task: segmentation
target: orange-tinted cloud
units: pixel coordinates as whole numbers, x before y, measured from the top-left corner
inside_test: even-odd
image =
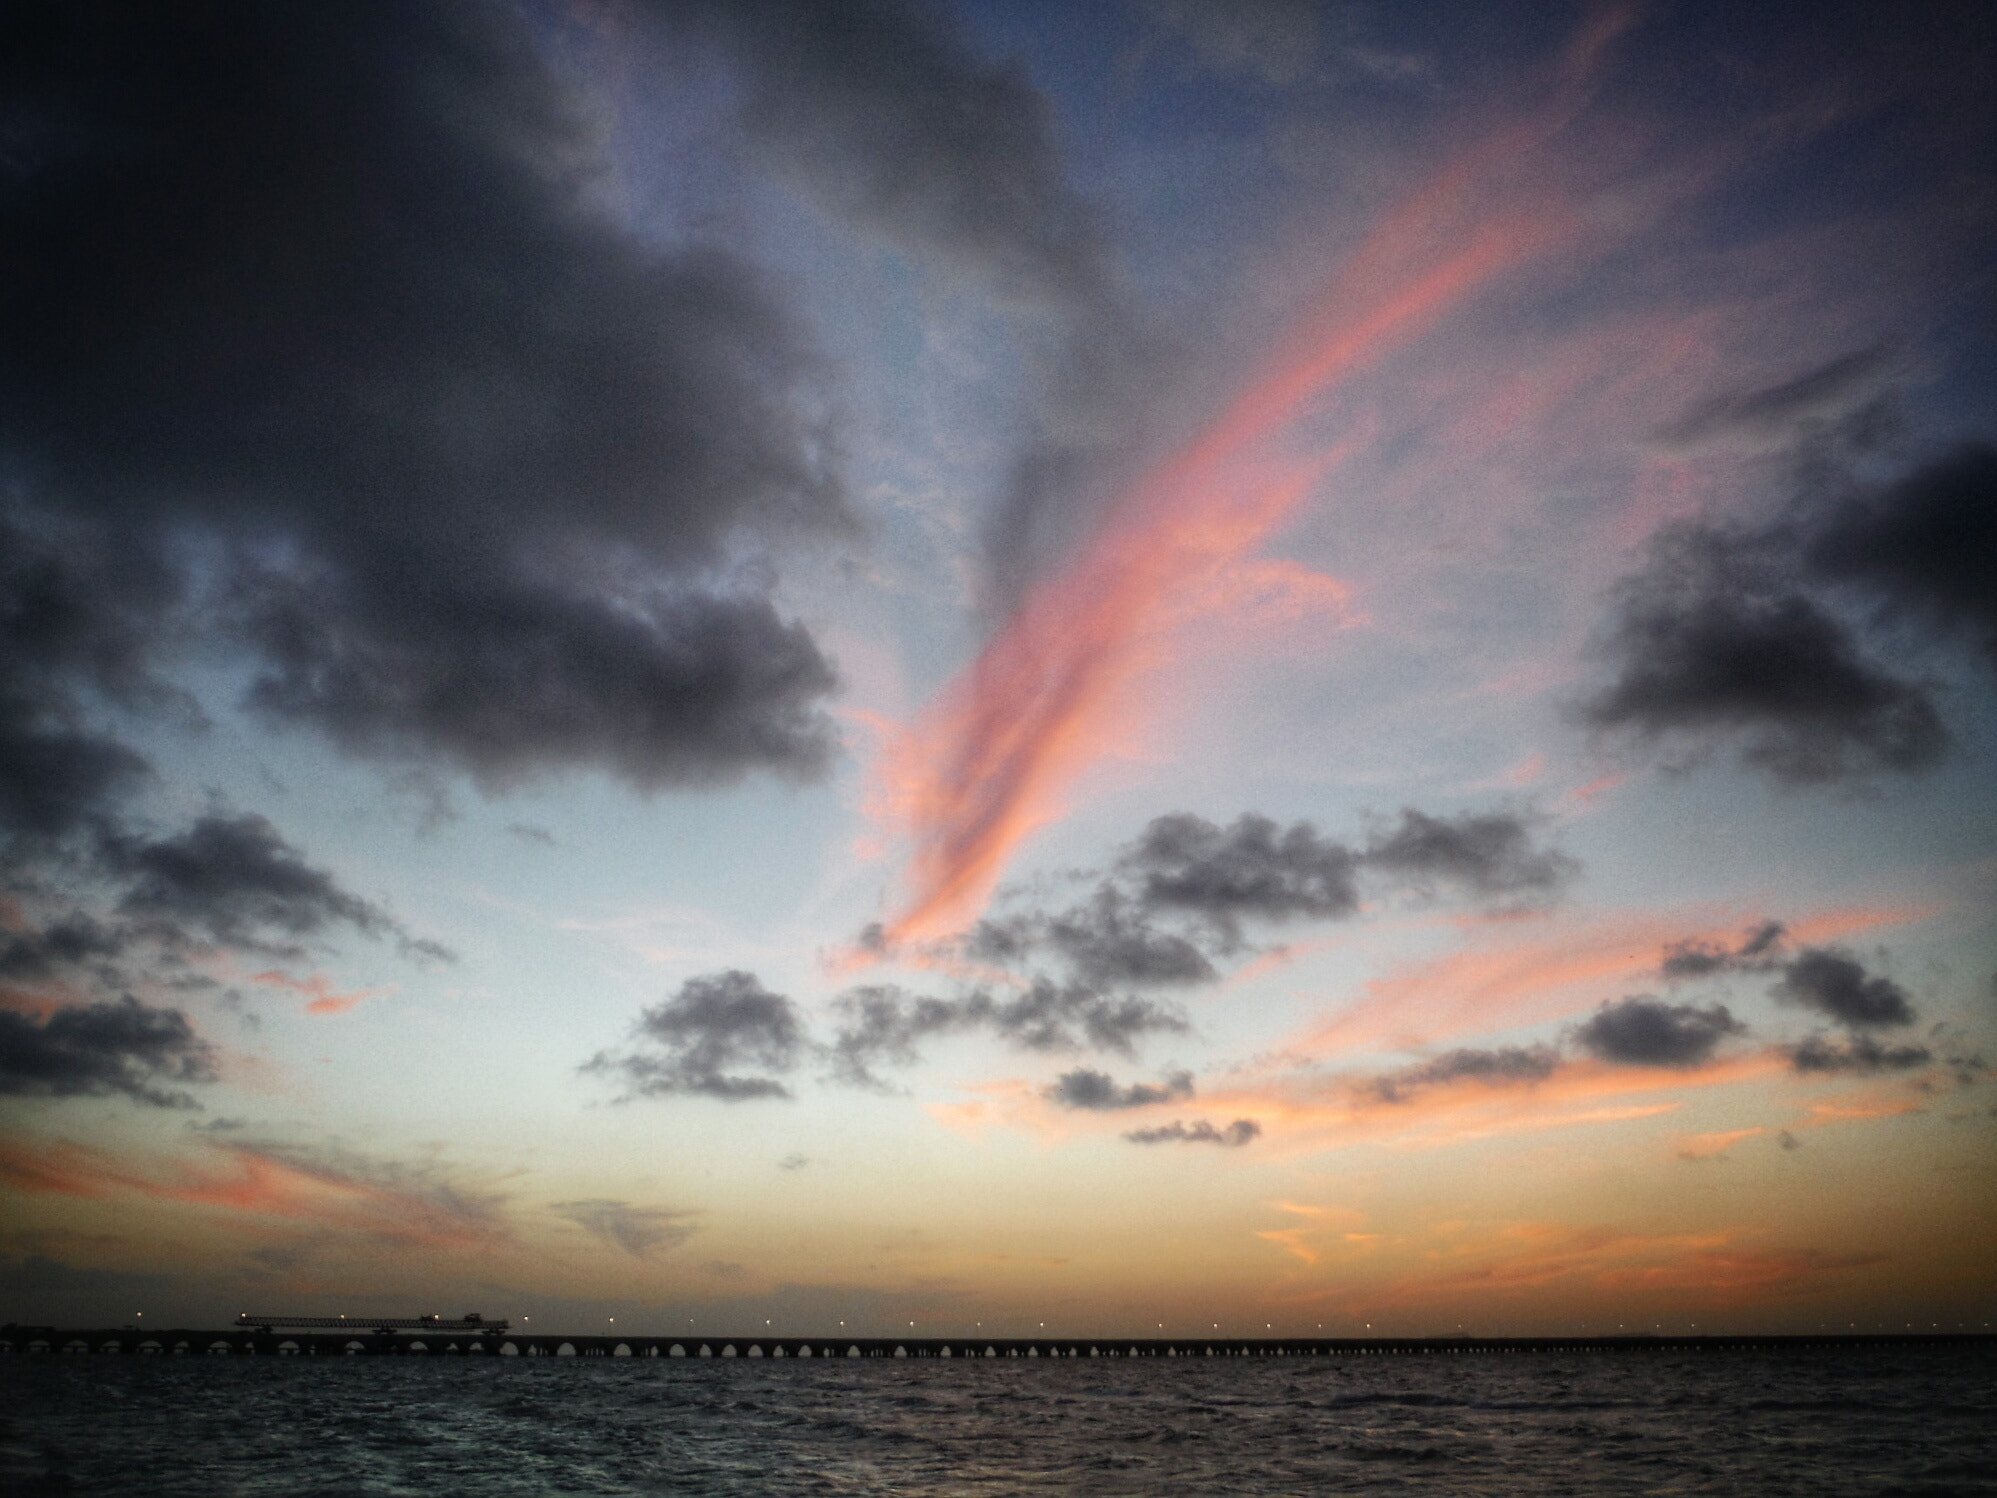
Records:
[[[1361,1143],[1389,1143],[1408,1148],[1433,1148],[1506,1135],[1644,1119],[1675,1112],[1682,1102],[1672,1094],[1777,1077],[1787,1065],[1777,1052],[1760,1052],[1728,1058],[1696,1070],[1620,1066],[1589,1060],[1566,1062],[1543,1080],[1496,1085],[1469,1076],[1435,1084],[1398,1098],[1383,1094],[1368,1074],[1291,1075],[1201,1094],[1199,1108],[1217,1118],[1250,1117],[1265,1130],[1257,1153],[1294,1154]]]
[[[1756,1126],[1732,1130],[1712,1132],[1680,1137],[1676,1142],[1676,1155],[1687,1162],[1699,1163],[1726,1159],[1733,1146],[1747,1139],[1761,1136],[1767,1132],[1763,1127]]]
[[[1688,1303],[1729,1308],[1791,1299],[1885,1260],[1877,1253],[1840,1255],[1751,1241],[1764,1235],[1758,1230],[1732,1229],[1693,1233],[1657,1234],[1539,1222],[1466,1225],[1421,1242],[1396,1241],[1401,1263],[1416,1253],[1427,1262],[1419,1269],[1353,1294],[1342,1290],[1309,1292],[1293,1298],[1306,1302],[1338,1298],[1360,1312],[1422,1306],[1471,1297],[1486,1313],[1506,1302],[1556,1289],[1585,1309],[1592,1292],[1604,1292],[1625,1306],[1632,1292],[1668,1293],[1680,1308]]]
[[[216,1143],[206,1147],[206,1160],[160,1159],[128,1164],[104,1150],[64,1140],[42,1142],[0,1137],[0,1183],[16,1190],[94,1198],[135,1195],[158,1201],[306,1222],[409,1246],[447,1248],[492,1241],[507,1232],[492,1198],[434,1182],[395,1166],[245,1145]]]
[[[1479,168],[1490,167],[1494,146],[1488,141],[1391,209],[1337,275],[1300,332],[1212,422],[1128,487],[1073,565],[1034,588],[1009,623],[883,760],[874,804],[912,830],[911,904],[892,930],[897,939],[924,939],[958,924],[985,898],[1010,854],[1029,833],[1060,813],[1060,796],[1084,768],[1129,740],[1133,731],[1125,691],[1137,675],[1170,653],[1166,635],[1174,618],[1256,582],[1240,565],[1344,456],[1341,450],[1303,460],[1270,452],[1270,440],[1350,375],[1421,333],[1499,273],[1551,247],[1573,228],[1562,206],[1540,190],[1494,206]],[[1347,606],[1341,584],[1327,578],[1304,587],[1317,604]],[[1281,578],[1295,598],[1303,579],[1279,568],[1261,579]]]
[[[386,988],[370,988],[341,993],[335,991],[330,976],[323,974],[314,974],[302,979],[278,970],[269,970],[251,975],[249,981],[267,987],[275,987],[296,993],[306,998],[305,1013],[316,1016],[334,1015],[348,1012],[367,1000],[393,990]]]
[[[1321,1059],[1384,1044],[1410,1048],[1458,1036],[1490,1033],[1548,1022],[1579,1013],[1631,986],[1656,983],[1661,951],[1667,943],[1688,940],[1718,944],[1734,939],[1752,920],[1744,915],[1675,917],[1650,913],[1619,912],[1582,921],[1560,918],[1550,931],[1536,923],[1526,935],[1509,924],[1465,923],[1459,928],[1478,943],[1466,950],[1411,964],[1367,984],[1363,998],[1283,1046],[1288,1052]],[[1788,937],[1796,944],[1822,943],[1868,929],[1910,923],[1934,914],[1932,907],[1882,906],[1837,908],[1789,922]]]

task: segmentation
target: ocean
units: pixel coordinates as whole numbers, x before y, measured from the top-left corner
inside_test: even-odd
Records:
[[[889,1494],[1573,1494],[1997,1495],[1997,1346],[1958,1345],[1514,1356],[1237,1359],[860,1361],[32,1356],[0,1357],[0,1492],[170,1495]]]

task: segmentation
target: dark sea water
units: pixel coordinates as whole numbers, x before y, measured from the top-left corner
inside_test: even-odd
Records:
[[[1997,1494],[1997,1353],[1984,1346],[1678,1353],[1249,1360],[729,1362],[550,1359],[8,1357],[0,1360],[0,1492],[179,1494],[1111,1494]]]

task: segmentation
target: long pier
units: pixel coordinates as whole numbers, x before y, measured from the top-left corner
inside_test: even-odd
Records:
[[[789,1360],[856,1359],[1317,1358],[1440,1356],[1593,1355],[1814,1349],[1856,1351],[1881,1347],[1976,1346],[1997,1350],[1997,1336],[1989,1333],[1927,1332],[1776,1335],[1644,1335],[1607,1337],[1287,1338],[1059,1338],[772,1336],[542,1334],[447,1326],[386,1330],[377,1322],[357,1320],[353,1331],[137,1328],[73,1329],[11,1325],[0,1328],[0,1354],[349,1356],[353,1355],[691,1358]]]

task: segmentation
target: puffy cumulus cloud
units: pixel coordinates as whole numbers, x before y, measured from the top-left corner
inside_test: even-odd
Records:
[[[1162,927],[1150,909],[1112,883],[1104,882],[1087,898],[1060,912],[1027,910],[980,920],[958,943],[966,958],[1011,969],[1024,964],[1038,952],[1049,952],[1067,963],[1076,979],[1098,985],[1184,985],[1216,981],[1218,973],[1206,952],[1192,936]]]
[[[1817,1012],[1853,1030],[1898,1027],[1912,1024],[1917,1018],[1903,988],[1886,977],[1869,975],[1861,962],[1838,950],[1806,948],[1784,967],[1780,982],[1771,990],[1778,999]]]
[[[1707,1063],[1721,1040],[1747,1031],[1723,1004],[1706,1007],[1666,1003],[1645,994],[1605,1004],[1573,1032],[1576,1044],[1602,1060],[1624,1065],[1693,1068]]]
[[[672,998],[642,1011],[634,1027],[634,1048],[620,1054],[600,1052],[581,1067],[582,1072],[615,1076],[632,1096],[700,1095],[728,1101],[791,1097],[790,1088],[767,1072],[791,1071],[809,1047],[802,1020],[790,998],[767,990],[754,975],[737,969],[688,979]]]
[[[1396,1104],[1427,1088],[1463,1081],[1495,1087],[1529,1084],[1550,1078],[1562,1063],[1561,1053],[1553,1046],[1537,1045],[1529,1047],[1461,1048],[1448,1051],[1415,1065],[1370,1079],[1366,1088],[1383,1101]]]
[[[1069,961],[1077,977],[1095,984],[1195,984],[1213,981],[1218,975],[1207,955],[1186,935],[1159,929],[1140,906],[1113,886],[1100,887],[1091,899],[1047,920],[1044,941]]]
[[[179,1084],[213,1082],[216,1077],[214,1048],[197,1034],[180,1010],[152,1007],[127,994],[114,1001],[60,1008],[41,1018],[0,1008],[0,1094],[56,1097],[122,1095],[150,1106],[190,1109],[199,1105]]]
[[[1437,816],[1408,807],[1359,847],[1328,837],[1306,820],[1285,826],[1252,811],[1225,826],[1185,811],[1153,818],[1138,838],[1122,849],[1086,895],[1065,909],[1017,908],[1017,892],[1002,892],[1001,900],[1015,902],[944,945],[951,954],[1017,971],[1046,954],[1064,963],[1077,981],[1100,985],[1160,986],[1211,983],[1221,976],[1215,959],[1237,954],[1247,945],[1247,924],[1348,918],[1359,910],[1362,891],[1430,897],[1445,890],[1502,906],[1553,895],[1579,870],[1573,859],[1535,839],[1536,818],[1509,810]],[[876,927],[861,936],[864,949],[885,953],[885,938]]]
[[[1466,814],[1453,818],[1439,818],[1412,808],[1403,808],[1399,822],[1370,838],[1362,855],[1367,867],[1423,893],[1432,893],[1438,885],[1453,885],[1473,896],[1498,899],[1549,895],[1578,874],[1580,865],[1564,853],[1534,844],[1530,819],[1508,812]]]
[[[1997,590],[1985,561],[1997,544],[1997,447],[1972,442],[1881,485],[1846,483],[1829,498],[1813,494],[1776,522],[1757,527],[1680,522],[1654,536],[1644,567],[1621,582],[1600,648],[1611,675],[1581,706],[1583,718],[1595,728],[1701,752],[1732,742],[1747,761],[1793,783],[1822,782],[1875,771],[1918,772],[1938,761],[1951,742],[1929,680],[1887,663],[1911,629],[1971,642],[1997,664]],[[1770,408],[1825,398],[1851,372],[1829,367],[1792,389],[1762,392]]]
[[[1322,837],[1311,823],[1300,821],[1285,829],[1268,817],[1246,812],[1225,828],[1191,813],[1175,813],[1155,818],[1120,860],[1120,869],[1134,879],[1140,898],[1151,908],[1191,914],[1212,925],[1227,941],[1238,945],[1243,918],[1279,921],[1297,917],[1334,918],[1349,915],[1358,908],[1357,857],[1348,846]]]
[[[669,1250],[686,1241],[696,1230],[688,1212],[642,1207],[617,1199],[589,1199],[551,1204],[549,1209],[601,1241],[641,1259],[660,1247]]]
[[[512,9],[464,3],[346,7],[87,2],[9,11],[0,29],[0,85],[10,122],[9,277],[0,364],[0,447],[15,478],[8,536],[84,578],[113,556],[143,587],[98,591],[46,661],[96,685],[120,667],[128,679],[189,636],[238,652],[252,667],[251,705],[275,719],[313,726],[350,752],[470,774],[491,787],[548,769],[594,766],[644,788],[727,779],[754,768],[809,775],[825,765],[833,735],[818,708],[833,672],[803,628],[779,618],[757,573],[725,566],[747,541],[785,529],[845,523],[809,342],[754,270],[713,249],[657,250],[594,205],[607,160],[587,105]],[[138,769],[132,758],[15,690],[0,754],[43,772],[5,811],[17,824],[60,827]]]
[[[334,926],[346,926],[370,936],[389,934],[429,956],[447,955],[435,943],[413,941],[382,909],[345,891],[328,871],[312,866],[264,817],[253,814],[209,814],[181,834],[155,840],[120,835],[106,841],[102,855],[109,866],[130,880],[119,906],[124,913],[155,924],[166,922],[179,939],[203,939],[234,947],[268,949],[273,938],[312,936]]]
[[[1837,1042],[1823,1035],[1812,1036],[1789,1051],[1792,1068],[1800,1074],[1872,1073],[1917,1069],[1928,1065],[1935,1059],[1928,1047],[1917,1045],[1885,1045],[1870,1035],[1858,1034]]]
[[[1209,1121],[1198,1120],[1190,1124],[1176,1120],[1166,1125],[1144,1128],[1128,1132],[1123,1137],[1132,1143],[1150,1145],[1178,1143],[1211,1144],[1227,1148],[1244,1147],[1262,1134],[1261,1126],[1255,1120],[1243,1118],[1218,1128]]]
[[[1001,997],[981,988],[952,999],[910,994],[890,985],[867,986],[844,993],[835,1004],[842,1021],[829,1048],[834,1079],[853,1085],[882,1086],[876,1068],[885,1065],[911,1065],[920,1059],[920,1042],[941,1035],[982,1032],[1018,1049],[1045,1053],[1089,1049],[1131,1055],[1140,1039],[1157,1033],[1184,1033],[1189,1027],[1178,1009],[1133,995],[1114,995],[1086,985],[1058,983],[1043,976],[1022,991]]]
[[[1182,1070],[1168,1074],[1161,1082],[1120,1085],[1110,1075],[1087,1068],[1078,1068],[1061,1076],[1044,1091],[1044,1096],[1058,1107],[1088,1111],[1112,1111],[1152,1106],[1169,1102],[1188,1100],[1194,1096],[1193,1074]]]
[[[1743,971],[1756,972],[1769,971],[1779,965],[1776,955],[1786,934],[1784,922],[1770,920],[1759,924],[1744,933],[1739,943],[1731,948],[1714,942],[1686,941],[1669,944],[1665,947],[1660,966],[1660,975],[1668,981],[1692,980]]]
[[[1757,537],[1713,526],[1686,524],[1669,527],[1653,539],[1645,569],[1622,581],[1604,649],[1613,678],[1582,705],[1584,719],[1596,728],[1703,752],[1719,741],[1737,742],[1744,760],[1791,782],[1821,782],[1873,770],[1916,771],[1936,763],[1949,739],[1925,685],[1899,677],[1869,654],[1854,629],[1795,580]]]

